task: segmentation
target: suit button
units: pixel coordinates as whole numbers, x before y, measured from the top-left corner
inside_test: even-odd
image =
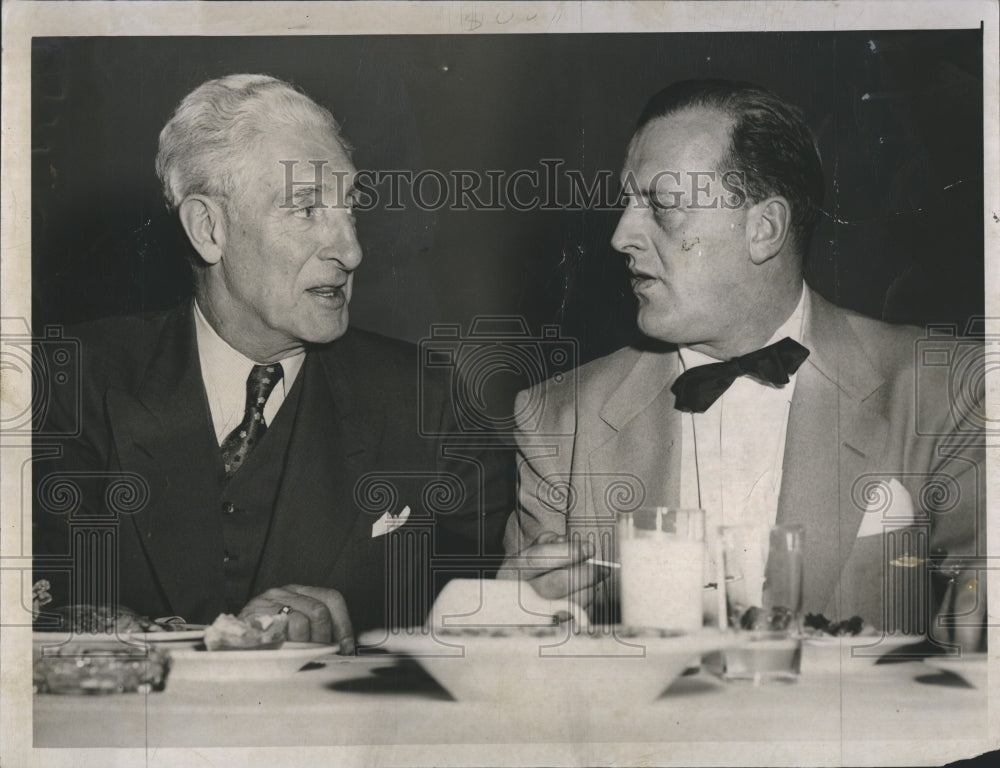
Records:
[[[232,502],[224,502],[222,508],[223,513],[227,515],[232,515],[236,510],[236,505]]]
[[[227,564],[231,563],[235,563],[239,559],[237,555],[232,554],[225,552],[223,559],[223,563]]]

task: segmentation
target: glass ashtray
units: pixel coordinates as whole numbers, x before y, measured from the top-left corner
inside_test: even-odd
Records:
[[[43,648],[33,667],[34,690],[39,693],[82,694],[146,693],[163,689],[169,668],[169,654],[151,645],[130,645],[114,641],[85,641],[68,643],[61,646]]]

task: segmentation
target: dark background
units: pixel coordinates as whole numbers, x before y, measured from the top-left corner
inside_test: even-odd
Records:
[[[979,29],[961,31],[473,36],[35,38],[33,55],[33,303],[35,326],[173,306],[190,292],[183,234],[162,203],[154,169],[157,135],[178,101],[203,80],[235,72],[263,72],[291,81],[333,111],[353,145],[359,169],[538,169],[540,158],[560,158],[589,177],[605,168],[617,174],[638,112],[651,94],[674,79],[711,76],[747,79],[773,89],[802,108],[819,139],[827,176],[825,209],[807,261],[807,279],[820,293],[842,305],[892,321],[958,323],[983,312],[982,37]],[[633,307],[622,258],[608,246],[618,213],[578,211],[423,212],[410,207],[403,211],[372,210],[358,217],[365,260],[356,278],[351,322],[388,335],[417,342],[435,321],[468,324],[476,314],[522,315],[534,333],[545,323],[560,323],[564,334],[579,339],[582,361],[609,352],[633,337]]]

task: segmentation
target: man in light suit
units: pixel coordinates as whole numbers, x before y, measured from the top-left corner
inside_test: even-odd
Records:
[[[543,383],[532,397],[545,399],[545,421],[519,433],[519,508],[508,524],[505,546],[510,556],[504,576],[520,571],[547,598],[569,594],[592,607],[597,620],[616,621],[614,576],[587,559],[613,557],[614,512],[642,505],[704,507],[709,535],[721,524],[802,524],[805,529],[804,610],[839,620],[857,615],[879,628],[926,633],[943,599],[983,612],[985,580],[977,580],[985,557],[982,366],[967,368],[969,390],[953,396],[936,368],[923,369],[918,353],[928,334],[916,327],[892,326],[831,305],[803,282],[802,260],[823,196],[823,175],[816,144],[799,111],[765,90],[746,83],[712,80],[677,82],[651,98],[638,122],[621,175],[627,203],[611,243],[627,257],[638,304],[638,326],[650,341],[644,348],[626,348],[577,369],[577,377]],[[947,338],[937,350],[959,358],[970,348]]]
[[[332,114],[286,83],[262,75],[234,75],[204,83],[185,98],[161,133],[157,163],[169,209],[176,210],[193,249],[194,298],[172,311],[98,321],[69,332],[81,342],[81,397],[49,402],[36,441],[34,532],[36,577],[51,576],[58,603],[117,603],[152,618],[175,615],[203,624],[225,611],[244,615],[289,613],[289,639],[338,642],[349,653],[355,630],[421,622],[438,584],[429,569],[431,555],[475,570],[483,555],[500,553],[503,524],[510,509],[501,453],[480,449],[450,449],[418,433],[418,412],[441,434],[456,433],[446,380],[420,375],[416,347],[347,327],[353,279],[363,257],[353,221],[355,167]]]

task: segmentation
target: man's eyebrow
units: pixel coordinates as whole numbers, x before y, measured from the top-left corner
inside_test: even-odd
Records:
[[[297,183],[290,193],[286,190],[276,196],[281,207],[290,207],[306,205],[317,205],[321,207],[337,206],[337,185],[328,183],[320,184],[311,184],[307,182]],[[344,192],[345,200],[358,192],[358,188],[352,177],[351,183],[346,185]]]
[[[622,185],[622,194],[629,195],[637,195],[644,199],[647,199],[657,193],[653,188],[639,188],[629,185]]]
[[[307,185],[303,186],[297,185],[294,190],[291,196],[292,201],[299,203],[309,201],[313,201],[322,197],[324,193],[324,187],[320,185]]]

